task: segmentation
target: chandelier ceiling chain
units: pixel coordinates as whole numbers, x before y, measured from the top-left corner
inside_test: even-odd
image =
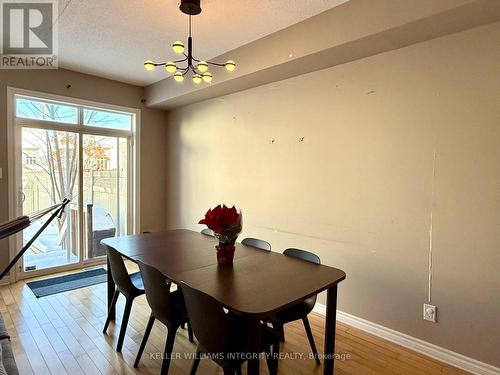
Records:
[[[194,83],[198,84],[203,81],[208,83],[212,81],[213,77],[209,70],[210,66],[224,67],[230,72],[235,71],[236,65],[234,61],[229,60],[225,63],[219,63],[211,61],[206,61],[197,59],[193,55],[192,24],[192,15],[196,15],[201,13],[200,0],[181,0],[180,10],[189,16],[188,35],[188,42],[187,55],[185,52],[185,47],[183,43],[179,41],[173,43],[172,48],[175,53],[184,55],[183,59],[159,63],[151,60],[145,61],[144,66],[146,70],[153,71],[156,67],[163,66],[168,73],[172,73],[175,81],[182,82],[186,74],[191,71],[193,74],[192,79]],[[183,67],[178,65],[186,62],[187,65]]]

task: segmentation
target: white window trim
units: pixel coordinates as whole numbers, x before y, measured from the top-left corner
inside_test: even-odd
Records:
[[[18,202],[17,185],[18,177],[16,173],[15,156],[16,150],[15,133],[16,127],[15,96],[24,96],[46,100],[55,101],[64,104],[88,107],[119,112],[132,113],[135,117],[132,126],[132,154],[131,161],[133,166],[132,171],[132,199],[131,206],[133,210],[132,221],[132,234],[140,233],[140,178],[141,132],[141,109],[128,107],[51,94],[42,92],[11,87],[7,87],[7,127],[8,177],[9,217],[14,218],[18,212]],[[75,124],[67,124],[35,119],[31,120],[17,119],[17,124],[24,126],[31,126],[35,123],[43,128],[44,124],[53,128],[55,127],[74,132],[76,128],[98,135],[109,135],[118,136],[122,135],[130,136],[130,132]],[[19,250],[17,236],[10,236],[9,241],[9,260],[13,259]],[[18,267],[13,267],[10,273],[9,282],[15,282],[18,277]]]

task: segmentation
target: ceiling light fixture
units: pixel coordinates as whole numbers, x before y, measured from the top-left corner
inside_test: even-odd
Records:
[[[147,71],[153,71],[156,67],[163,66],[168,73],[172,73],[175,81],[180,82],[184,81],[184,77],[190,70],[193,74],[192,79],[195,84],[199,84],[203,81],[208,83],[212,81],[212,75],[209,71],[210,66],[225,67],[227,71],[231,72],[236,69],[235,61],[229,60],[225,63],[218,63],[210,61],[198,60],[193,55],[193,49],[191,16],[201,14],[200,0],[181,0],[180,10],[189,16],[189,29],[187,55],[185,52],[185,47],[182,42],[176,41],[172,46],[173,51],[178,54],[183,54],[185,58],[178,60],[159,63],[150,60],[144,61],[144,66]],[[187,65],[183,67],[178,65],[185,62]]]

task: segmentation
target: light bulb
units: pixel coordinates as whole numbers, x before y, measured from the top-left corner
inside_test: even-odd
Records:
[[[153,61],[149,60],[148,60],[144,62],[144,66],[147,71],[153,71],[155,67],[155,65]]]
[[[172,46],[174,52],[180,54],[184,52],[184,48],[185,48],[183,43],[179,41],[176,41]]]
[[[182,73],[180,72],[176,72],[178,73],[175,73],[173,77],[174,77],[174,80],[178,82],[182,82],[184,79],[184,77]]]
[[[165,66],[166,71],[170,73],[174,73],[177,69],[176,65],[174,64],[176,63],[171,62],[167,62]]]
[[[202,77],[203,81],[209,83],[212,81],[213,77],[211,73],[209,72],[207,72],[202,75]]]
[[[209,68],[207,62],[203,61],[200,61],[197,66],[197,69],[202,73],[206,72],[208,69]]]
[[[230,60],[225,63],[225,65],[226,69],[231,72],[235,70],[236,69],[236,65],[234,61]]]
[[[198,74],[194,74],[192,78],[193,82],[196,84],[200,84],[202,81],[202,77]]]

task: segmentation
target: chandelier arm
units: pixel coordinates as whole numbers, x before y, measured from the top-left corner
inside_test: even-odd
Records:
[[[193,73],[197,74],[201,76],[203,76],[203,73],[199,72],[194,68],[192,68]]]
[[[188,59],[186,55],[186,58],[178,60],[173,61],[174,63],[178,63],[186,61]]]
[[[156,67],[157,66],[165,66],[166,64],[166,62],[160,63],[154,63],[153,61],[153,65]]]
[[[217,66],[224,67],[227,65],[225,64],[217,63],[215,62],[207,61],[207,64],[213,65]]]

